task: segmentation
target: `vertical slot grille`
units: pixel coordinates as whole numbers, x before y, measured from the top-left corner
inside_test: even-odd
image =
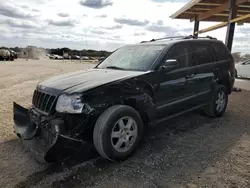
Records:
[[[55,105],[56,100],[56,96],[45,93],[35,90],[33,96],[32,102],[34,107],[41,111],[46,113],[50,113],[53,109]]]

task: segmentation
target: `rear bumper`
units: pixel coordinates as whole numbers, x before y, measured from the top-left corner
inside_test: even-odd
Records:
[[[43,161],[50,162],[54,162],[59,161],[72,156],[75,152],[81,148],[83,144],[83,140],[74,139],[62,134],[60,130],[64,128],[64,120],[59,118],[55,119],[47,119],[38,113],[26,109],[15,103],[13,104],[14,118],[14,131],[17,135],[23,142],[25,146],[38,161],[45,162]]]

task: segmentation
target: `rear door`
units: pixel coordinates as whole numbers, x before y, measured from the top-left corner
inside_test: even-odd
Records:
[[[209,100],[211,96],[212,87],[214,82],[214,76],[213,72],[215,59],[215,55],[211,44],[209,41],[200,41],[196,40],[198,41],[191,41],[191,47],[192,53],[190,62],[189,67],[190,67],[190,71],[189,75],[191,75],[192,76],[187,76],[187,82],[189,86],[189,92],[195,95],[194,99],[192,103],[194,105],[198,105],[203,103]]]

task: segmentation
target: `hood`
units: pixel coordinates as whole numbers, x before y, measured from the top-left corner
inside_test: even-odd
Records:
[[[66,74],[54,77],[39,83],[38,86],[41,90],[47,90],[51,89],[56,90],[61,92],[72,93],[79,92],[83,92],[96,87],[116,81],[133,77],[141,75],[146,73],[147,72],[133,71],[116,70],[110,69],[87,69],[89,70],[84,70]]]

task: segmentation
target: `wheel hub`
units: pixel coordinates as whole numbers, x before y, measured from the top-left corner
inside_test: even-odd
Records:
[[[223,111],[224,108],[226,103],[226,99],[224,91],[222,91],[218,93],[216,101],[216,110],[219,112]]]
[[[137,137],[137,125],[134,119],[130,117],[122,117],[117,121],[112,130],[111,137],[111,142],[114,149],[119,152],[125,152],[129,150],[133,145]]]

